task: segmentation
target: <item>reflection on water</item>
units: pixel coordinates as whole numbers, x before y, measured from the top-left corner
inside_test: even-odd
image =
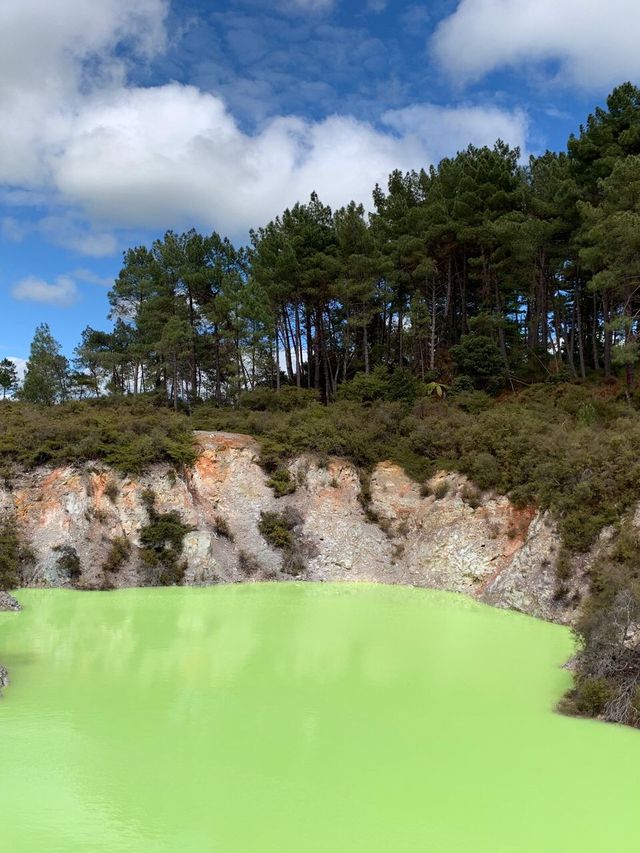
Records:
[[[636,851],[640,735],[633,731],[559,717],[550,710],[570,680],[559,665],[572,653],[569,631],[515,614],[489,609],[455,595],[397,588],[290,584],[186,589],[132,590],[104,593],[24,590],[22,614],[0,614],[0,647],[13,679],[0,708],[0,824],[4,851],[62,853],[93,851],[263,853],[465,851]]]

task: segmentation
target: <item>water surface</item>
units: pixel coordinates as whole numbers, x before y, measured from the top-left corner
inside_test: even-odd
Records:
[[[116,592],[20,591],[24,612],[0,614],[0,658],[10,668],[12,683],[0,705],[0,850],[10,853],[428,853],[528,853],[634,851],[640,850],[640,733],[617,727],[560,717],[551,710],[571,679],[560,666],[573,651],[568,630],[444,593],[376,586],[275,584],[192,589],[129,590]]]

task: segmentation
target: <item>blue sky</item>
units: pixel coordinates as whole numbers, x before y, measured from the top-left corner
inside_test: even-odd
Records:
[[[355,198],[367,204],[375,181],[384,182],[391,168],[420,168],[471,143],[490,144],[499,136],[528,154],[565,147],[567,137],[618,82],[640,80],[640,54],[635,44],[640,27],[640,4],[633,0],[436,0],[427,3],[384,0],[237,0],[228,3],[197,0],[7,0],[0,10],[0,357],[26,358],[35,324],[46,321],[70,355],[85,325],[107,328],[107,292],[127,247],[149,242],[169,228],[215,230],[243,243],[249,231],[315,190],[334,207]]]

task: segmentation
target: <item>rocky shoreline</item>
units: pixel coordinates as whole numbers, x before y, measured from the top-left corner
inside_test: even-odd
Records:
[[[571,587],[558,597],[555,570],[561,544],[553,519],[532,508],[517,508],[504,496],[480,492],[464,476],[443,471],[421,486],[409,479],[399,466],[388,462],[378,464],[364,484],[356,467],[342,459],[302,456],[290,462],[288,472],[295,491],[277,498],[259,461],[260,449],[255,439],[245,435],[197,432],[200,454],[194,466],[183,471],[158,465],[141,477],[125,476],[100,464],[43,468],[21,473],[0,487],[0,514],[14,519],[21,542],[31,559],[22,567],[22,586],[106,589],[154,584],[145,563],[142,537],[149,522],[148,497],[152,492],[156,513],[174,513],[186,528],[180,559],[184,585],[204,585],[268,580],[363,581],[451,590],[498,607],[517,610],[549,621],[572,625],[587,586],[587,573],[593,554],[574,558]],[[266,541],[260,529],[264,513],[290,518],[297,559]],[[19,603],[6,593],[0,593],[0,609],[19,610]]]
[[[344,459],[301,456],[287,466],[294,492],[276,498],[259,463],[260,448],[253,438],[241,434],[196,433],[201,451],[193,468],[182,471],[158,465],[141,477],[126,476],[97,463],[75,467],[41,468],[19,474],[8,484],[0,485],[0,513],[12,517],[31,561],[22,570],[24,586],[71,586],[90,590],[152,584],[142,556],[141,536],[149,520],[144,497],[153,494],[157,513],[176,513],[188,530],[183,540],[184,585],[203,585],[227,582],[288,579],[292,576],[286,553],[266,541],[259,529],[263,513],[287,514],[296,525],[293,533],[300,550],[296,578],[314,581],[366,581],[454,590],[493,605],[568,624],[573,621],[586,567],[578,562],[573,568],[574,587],[560,599],[555,593],[555,565],[561,544],[552,518],[532,508],[517,508],[504,496],[478,491],[464,476],[440,471],[423,487],[411,480],[397,464],[379,463],[363,486],[358,470]]]
[[[18,601],[12,596],[6,592],[0,591],[0,611],[19,611],[21,607]],[[0,665],[0,697],[2,693],[2,689],[8,687],[9,683],[9,675],[6,667]]]

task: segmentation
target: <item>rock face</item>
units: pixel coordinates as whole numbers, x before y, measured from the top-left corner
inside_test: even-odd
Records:
[[[7,593],[0,590],[0,611],[19,611],[21,607],[17,600]]]
[[[291,462],[290,471],[298,486],[294,494],[276,499],[258,462],[258,446],[251,437],[221,433],[197,433],[202,452],[193,468],[181,474],[160,465],[141,478],[122,477],[100,465],[37,470],[21,475],[0,493],[0,511],[13,513],[35,560],[23,579],[26,585],[79,586],[93,589],[144,584],[149,579],[139,554],[140,530],[149,522],[142,495],[145,489],[154,489],[157,512],[177,511],[191,530],[184,538],[185,582],[191,585],[291,577],[283,572],[283,554],[266,543],[257,528],[261,512],[291,510],[299,520],[295,534],[304,547],[306,567],[302,579],[326,581],[351,580],[406,584],[458,591],[500,607],[514,608],[549,620],[571,622],[575,605],[554,601],[554,565],[560,544],[552,520],[530,509],[516,509],[505,497],[477,494],[463,476],[442,473],[433,478],[429,497],[395,465],[382,462],[371,475],[371,501],[365,511],[360,500],[360,476],[351,464],[334,458],[324,466],[309,455]],[[125,538],[133,548],[117,569],[107,568],[114,543]],[[69,574],[69,553],[76,553],[81,564],[78,579]]]

